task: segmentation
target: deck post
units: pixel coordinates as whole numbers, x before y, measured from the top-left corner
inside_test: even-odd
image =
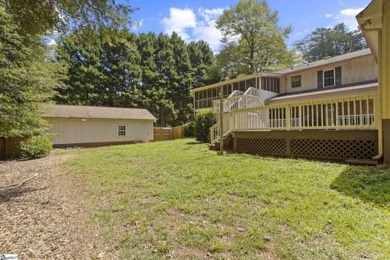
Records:
[[[219,154],[222,155],[223,155],[224,143],[223,136],[224,132],[223,125],[224,106],[223,101],[223,85],[221,85],[220,88],[220,149]]]
[[[290,117],[291,119],[290,111],[291,109],[290,105],[287,105],[286,110],[286,115],[285,113],[286,121],[286,129],[289,130],[290,130],[291,123],[290,122]]]

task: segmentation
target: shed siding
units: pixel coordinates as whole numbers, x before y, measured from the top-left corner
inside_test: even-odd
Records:
[[[355,59],[321,67],[318,67],[293,73],[290,73],[282,77],[281,83],[282,85],[281,89],[283,92],[281,93],[290,93],[318,89],[318,79],[317,72],[325,70],[334,69],[337,67],[341,66],[341,85],[346,85],[350,84],[370,81],[378,79],[378,67],[372,54],[366,56]],[[301,75],[301,87],[291,88],[291,76]]]
[[[54,145],[61,144],[88,143],[119,142],[134,141],[147,142],[153,139],[153,120],[127,120],[105,119],[87,119],[84,121],[80,118],[50,118],[49,122],[52,126],[49,132],[53,134],[52,141]],[[117,136],[117,125],[126,125],[127,131],[126,136]]]

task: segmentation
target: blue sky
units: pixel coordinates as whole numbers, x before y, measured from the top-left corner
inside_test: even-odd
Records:
[[[118,2],[123,2],[128,1],[132,7],[137,7],[140,9],[131,15],[132,20],[139,24],[131,29],[136,33],[152,31],[156,33],[164,32],[169,34],[175,31],[186,41],[203,39],[209,43],[213,50],[217,52],[221,46],[219,41],[221,37],[220,33],[215,27],[215,21],[225,9],[236,4],[239,0],[129,0],[121,0]],[[370,0],[272,0],[268,0],[270,9],[278,11],[279,17],[279,24],[282,26],[292,26],[293,30],[287,43],[290,45],[319,27],[331,27],[341,22],[345,23],[349,29],[356,29],[357,25],[355,15],[370,3]]]

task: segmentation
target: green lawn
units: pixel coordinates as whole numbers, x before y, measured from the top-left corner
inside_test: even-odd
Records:
[[[390,259],[390,171],[305,160],[264,158],[248,155],[231,154],[219,156],[213,151],[209,151],[207,145],[196,143],[191,139],[173,141],[82,150],[78,157],[69,163],[70,170],[82,178],[91,192],[88,203],[103,208],[90,220],[90,225],[101,225],[102,234],[108,245],[123,250],[123,258],[157,259],[167,256],[174,258],[198,258],[213,257],[217,259],[247,258],[322,259],[357,259],[361,258]]]

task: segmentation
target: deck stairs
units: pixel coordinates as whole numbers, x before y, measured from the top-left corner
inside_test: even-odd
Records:
[[[221,137],[226,138],[232,132],[233,128],[233,122],[231,114],[231,111],[239,109],[264,106],[264,102],[261,98],[261,92],[259,89],[251,87],[246,91],[244,92],[236,90],[231,93],[228,97],[223,100],[223,115],[222,119],[219,118],[220,112],[220,100],[214,100],[213,104],[214,112],[217,118],[217,123],[213,125],[210,129],[210,141],[212,146],[217,142],[219,142]],[[220,120],[223,120],[223,133],[221,133],[220,124]]]

